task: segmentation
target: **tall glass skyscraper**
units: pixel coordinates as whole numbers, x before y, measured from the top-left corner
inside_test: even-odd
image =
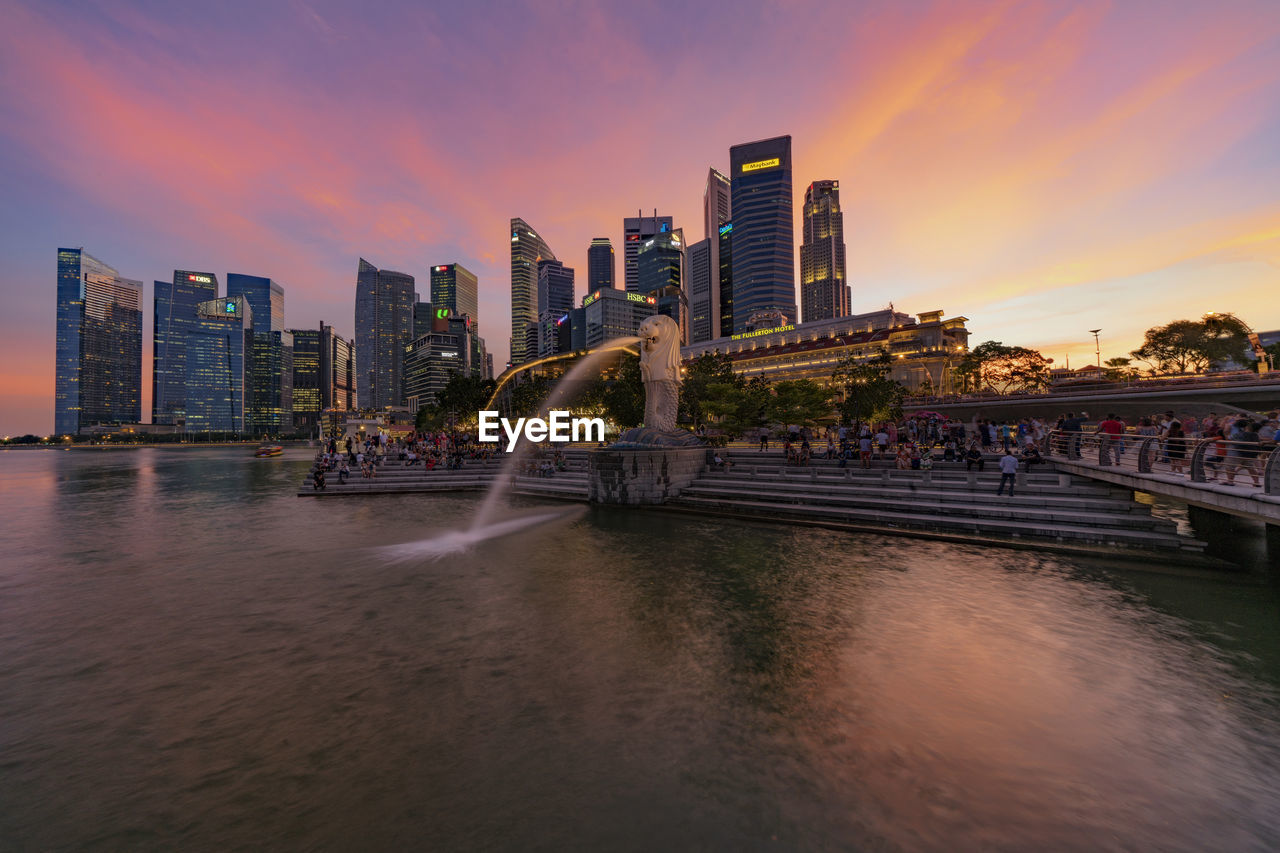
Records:
[[[431,303],[437,308],[447,308],[453,316],[467,315],[471,318],[473,334],[478,325],[478,280],[476,275],[457,263],[432,266],[430,276]]]
[[[734,146],[730,149],[733,240],[732,267],[733,291],[733,329],[736,333],[794,323],[796,318],[791,149],[791,136],[782,136]]]
[[[544,259],[556,260],[556,256],[542,238],[522,219],[513,217],[510,221],[511,271],[511,363],[515,365],[531,360],[537,355],[536,332],[538,317],[537,293],[538,287],[538,261]],[[529,346],[531,325],[533,346]]]
[[[245,295],[237,295],[202,302],[195,308],[195,321],[186,339],[184,363],[185,373],[185,430],[191,432],[249,432],[247,404],[252,392],[253,357],[256,348],[253,311]]]
[[[587,259],[587,291],[592,291],[603,288],[613,288],[615,280],[615,257],[614,250],[608,237],[595,237],[589,245]]]
[[[76,434],[81,428],[99,423],[138,423],[141,419],[143,282],[121,278],[117,271],[79,249],[59,248],[58,252],[55,395],[55,433]]]
[[[415,292],[413,275],[380,269],[361,258],[358,265],[355,310],[357,390],[362,407],[381,410],[387,407],[404,406],[403,385],[404,348],[413,342]]]
[[[811,183],[806,191],[803,212],[803,240],[800,250],[801,290],[801,307],[804,322],[851,316],[850,295],[846,275],[842,212],[840,206],[838,181],[823,180]]]
[[[708,238],[692,244],[687,249],[687,263],[686,282],[688,290],[689,313],[690,317],[688,338],[690,343],[699,343],[711,340],[713,337],[712,328],[719,325],[717,316],[714,323],[712,316],[712,300],[713,282],[718,281],[718,269],[713,277],[711,258],[712,240]]]
[[[218,278],[214,273],[175,269],[171,282],[154,281],[153,371],[152,422],[158,424],[180,425],[185,423],[186,409],[186,345],[197,324],[197,308],[201,303],[216,299],[218,295]]]
[[[637,274],[636,259],[640,246],[646,241],[658,234],[672,232],[673,223],[672,216],[658,216],[655,210],[654,216],[645,216],[641,213],[636,217],[624,217],[624,276],[625,290],[629,293],[641,293]]]
[[[253,351],[251,375],[246,407],[246,431],[255,434],[274,434],[291,431],[293,426],[292,409],[292,336],[284,327],[284,291],[280,284],[266,277],[231,273],[227,277],[227,297],[243,297],[252,309],[253,331]]]
[[[709,289],[710,334],[712,339],[732,335],[732,306],[733,302],[731,268],[725,265],[726,273],[723,277],[717,274],[721,266],[721,254],[728,256],[728,251],[721,252],[721,235],[728,233],[725,229],[731,219],[731,180],[718,170],[713,167],[709,169],[704,195],[704,235],[710,242],[710,257],[711,281]]]
[[[641,244],[637,254],[637,273],[639,294],[655,298],[657,313],[669,316],[676,321],[680,329],[682,343],[688,343],[689,334],[688,301],[683,289],[685,252],[682,229],[658,234]]]
[[[538,343],[538,356],[544,356],[557,352],[557,323],[574,308],[575,270],[554,259],[543,259],[538,262],[538,314],[539,320]]]

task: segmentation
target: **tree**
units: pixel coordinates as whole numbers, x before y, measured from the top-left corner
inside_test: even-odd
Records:
[[[1177,320],[1163,326],[1152,327],[1145,332],[1143,345],[1130,353],[1134,358],[1148,364],[1152,374],[1202,373],[1215,364],[1247,363],[1246,348],[1249,334],[1243,323],[1230,314],[1212,314],[1199,321]]]
[[[1125,357],[1114,357],[1103,362],[1105,378],[1115,381],[1122,381],[1132,378],[1136,373],[1136,369],[1132,367],[1132,359]]]
[[[437,395],[437,404],[444,412],[455,415],[460,421],[468,422],[478,417],[478,412],[483,409],[492,395],[496,385],[494,381],[455,373]]]
[[[902,409],[901,404],[907,393],[905,386],[891,378],[892,358],[886,353],[882,353],[866,361],[849,355],[837,365],[832,375],[834,383],[843,393],[844,398],[837,408],[845,422],[898,419],[901,415]]]
[[[833,395],[830,389],[811,379],[781,381],[773,385],[773,394],[768,403],[767,413],[770,419],[780,423],[807,426],[814,426],[821,421],[829,421],[833,413],[832,399]]]
[[[418,409],[415,419],[415,429],[420,432],[435,431],[442,429],[445,423],[446,413],[436,404],[427,404]]]
[[[537,415],[537,411],[552,389],[553,383],[547,376],[536,376],[514,386],[510,393],[510,401],[511,415],[515,417],[527,417]]]
[[[617,378],[607,385],[602,394],[602,401],[607,417],[621,428],[637,427],[643,422],[645,397],[638,356],[627,353],[620,361]]]
[[[744,384],[744,380],[733,372],[731,360],[727,354],[711,353],[704,353],[689,364],[684,375],[680,393],[680,419],[692,422],[696,426],[702,424],[707,416],[703,408],[703,402],[707,395],[707,389],[713,385],[723,385],[738,386]]]
[[[1049,362],[1037,350],[1016,346],[1007,346],[998,341],[985,341],[966,353],[956,368],[956,374],[962,388],[969,390],[979,390],[988,389],[1000,394],[1007,394],[1021,391],[1036,391],[1045,389],[1050,385]]]
[[[749,430],[757,428],[766,422],[769,404],[773,398],[769,384],[759,376],[750,380],[709,384],[705,389],[702,404],[704,414],[724,433],[731,436],[741,436]]]

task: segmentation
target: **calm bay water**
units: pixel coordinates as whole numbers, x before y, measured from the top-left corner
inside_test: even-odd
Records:
[[[1280,600],[1266,576],[1146,571],[1031,553],[628,511],[591,510],[438,560],[389,560],[383,548],[467,525],[479,496],[301,500],[293,496],[309,454],[254,461],[245,449],[157,450],[0,452],[3,549],[0,572],[0,850],[458,849],[1276,850],[1280,845]]]

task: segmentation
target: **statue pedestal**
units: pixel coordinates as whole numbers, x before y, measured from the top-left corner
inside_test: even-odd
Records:
[[[708,463],[709,450],[704,447],[653,447],[606,448],[591,451],[588,458],[589,484],[589,498],[592,503],[623,505],[644,505],[661,504],[675,497],[700,474]]]

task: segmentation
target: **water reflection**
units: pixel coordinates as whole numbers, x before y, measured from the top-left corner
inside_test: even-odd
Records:
[[[231,450],[5,455],[9,473],[30,488],[3,494],[9,554],[0,573],[0,833],[24,848],[222,849],[249,846],[328,848],[758,849],[1273,849],[1280,840],[1279,608],[1274,588],[1253,576],[1152,572],[1021,552],[602,507],[429,559],[385,560],[385,548],[468,528],[477,496],[301,500],[293,495],[307,465],[305,453],[258,461]],[[562,511],[565,505],[520,500],[521,511]]]

